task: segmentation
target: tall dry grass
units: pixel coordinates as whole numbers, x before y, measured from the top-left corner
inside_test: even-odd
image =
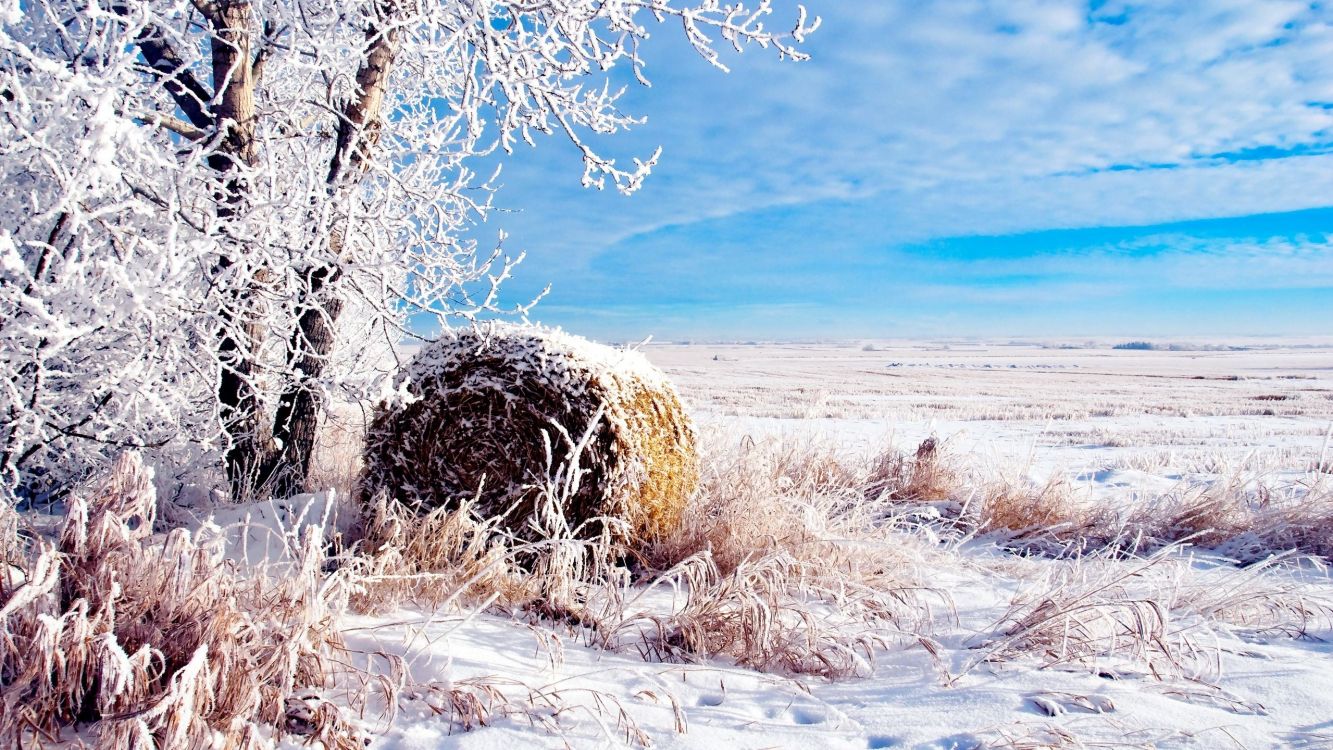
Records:
[[[157,502],[150,476],[134,454],[125,454],[101,480],[72,494],[59,539],[6,536],[4,545],[10,566],[0,609],[0,739],[16,747],[55,741],[75,723],[91,723],[95,747],[140,750],[183,747],[260,748],[289,732],[287,704],[298,690],[323,688],[328,677],[327,655],[339,646],[335,620],[340,592],[319,574],[323,549],[312,533],[293,552],[280,577],[243,572],[223,559],[224,540],[216,527],[152,537]],[[359,733],[332,707],[318,709],[304,731],[330,748],[362,747]]]
[[[948,533],[985,537],[1011,549],[1057,556],[1094,553],[1106,549],[1146,553],[1180,542],[1215,551],[1245,565],[1292,552],[1333,560],[1333,480],[1315,471],[1294,480],[1277,480],[1237,472],[1209,485],[1181,485],[1166,493],[1128,499],[1115,505],[1098,503],[1060,478],[1038,485],[1019,480],[983,475],[966,456],[953,455],[930,438],[912,454],[887,451],[869,461],[869,473],[858,479],[868,501],[888,501],[900,517],[913,518]],[[912,506],[930,511],[910,514]]]
[[[923,610],[923,593],[899,578],[871,580],[853,574],[844,576],[831,569],[785,552],[770,552],[742,562],[724,575],[707,553],[695,554],[652,580],[646,592],[665,585],[683,593],[668,608],[634,607],[646,598],[642,592],[628,601],[621,601],[599,620],[604,646],[634,650],[650,660],[699,661],[720,658],[750,669],[793,675],[813,675],[829,679],[869,675],[878,653],[904,643],[925,643],[931,619]]]
[[[1264,713],[1264,708],[1223,688],[1223,659],[1229,652],[1253,656],[1242,644],[1257,637],[1326,638],[1333,629],[1333,598],[1329,597],[1326,579],[1322,585],[1308,576],[1310,561],[1293,556],[1241,568],[1224,565],[1204,565],[1178,544],[1141,558],[1112,551],[1060,560],[1028,560],[1024,584],[1005,612],[971,643],[975,655],[950,679],[956,682],[978,666],[990,662],[1019,662],[1041,669],[1086,669],[1105,679],[1138,679],[1145,690],[1241,715]],[[1038,709],[1054,717],[1068,706],[1100,712],[1103,699],[1092,696],[1039,694],[1029,697]],[[1072,748],[1085,746],[1071,734]]]
[[[1172,587],[1162,578],[1172,570],[1170,550],[1164,550],[1144,559],[1124,561],[1111,558],[1089,557],[1049,567],[1020,593],[992,630],[996,636],[984,645],[982,660],[1040,659],[1042,669],[1065,664],[1093,667],[1112,674],[1127,669],[1141,669],[1157,679],[1179,676],[1198,680],[1218,675],[1217,650],[1207,643],[1208,628],[1202,619],[1184,614],[1168,599]]]
[[[931,635],[953,606],[938,574],[964,565],[956,546],[974,541],[1070,561],[1078,577],[1101,565],[1123,580],[1052,583],[1041,607],[1004,618],[1013,653],[1039,651],[1043,626],[1077,633],[1090,654],[1100,653],[1097,640],[1138,645],[1139,653],[1121,654],[1163,674],[1207,671],[1191,666],[1202,652],[1171,628],[1188,619],[1229,623],[1232,616],[1269,621],[1272,629],[1301,632],[1300,617],[1323,622],[1324,604],[1304,602],[1292,591],[1251,592],[1231,602],[1188,608],[1162,593],[1156,571],[1182,554],[1182,543],[1216,549],[1244,563],[1289,552],[1323,554],[1331,527],[1317,523],[1324,504],[1282,502],[1232,484],[1176,495],[1115,512],[1095,506],[1062,483],[1032,486],[980,478],[933,439],[909,454],[887,451],[869,461],[817,441],[744,439],[721,447],[715,434],[700,487],[676,532],[630,552],[589,541],[554,523],[539,543],[519,542],[492,521],[471,516],[468,506],[417,517],[384,503],[373,510],[359,576],[371,586],[359,606],[392,607],[405,601],[499,607],[584,628],[589,643],[634,649],[653,659],[694,660],[722,657],[751,668],[837,677],[865,672],[877,652],[903,642],[934,648]],[[559,485],[547,488],[549,514],[558,521]],[[1087,655],[1075,649],[1059,658],[1078,661]],[[1143,571],[1125,570],[1144,554]],[[1251,544],[1243,556],[1228,541]]]
[[[1105,520],[1106,527],[1122,529],[1121,535],[1136,534],[1148,539],[1165,541],[1188,540],[1195,545],[1216,550],[1243,563],[1257,562],[1274,555],[1295,552],[1333,560],[1333,482],[1325,475],[1312,474],[1297,482],[1271,483],[1243,476],[1234,476],[1208,487],[1179,489],[1151,499],[1117,518]]]
[[[860,477],[821,448],[754,443],[712,466],[678,530],[637,549],[626,549],[612,530],[593,540],[562,517],[565,466],[546,473],[555,478],[540,493],[537,540],[508,531],[495,519],[478,518],[469,503],[419,516],[381,498],[369,509],[361,552],[345,563],[357,584],[351,604],[362,611],[383,611],[403,604],[499,608],[531,618],[553,620],[578,629],[588,642],[609,648],[635,650],[651,658],[694,661],[721,657],[755,669],[836,677],[867,672],[877,652],[897,643],[924,644],[938,612],[949,612],[948,595],[923,585],[919,572],[933,542],[900,534],[884,518],[886,507],[866,502]]]
[[[289,537],[286,548],[256,566],[228,558],[228,546],[237,532],[206,523],[200,529],[153,534],[157,503],[151,476],[135,454],[126,453],[102,477],[72,493],[58,535],[52,539],[23,526],[22,516],[0,504],[0,552],[7,567],[0,581],[0,742],[15,747],[58,746],[75,735],[105,750],[244,749],[272,748],[286,736],[331,750],[363,749],[368,718],[391,720],[405,706],[419,703],[464,729],[480,725],[494,717],[527,713],[530,703],[512,699],[486,680],[416,680],[407,670],[392,668],[399,656],[385,653],[361,666],[345,648],[341,631],[346,613],[402,600],[410,575],[376,576],[409,558],[426,568],[432,551],[424,536],[387,531],[388,546],[368,554],[343,549],[333,561],[323,528],[316,523]],[[475,536],[461,514],[454,518],[417,520],[444,532],[442,544],[458,547],[449,561],[424,578],[447,595],[470,590],[467,578],[478,570],[464,564]],[[542,695],[544,705],[556,705],[559,695]],[[494,587],[482,576],[478,588]]]
[[[927,572],[945,556],[933,535],[903,534],[900,509],[891,491],[871,496],[866,487],[885,480],[882,473],[869,473],[829,445],[814,441],[746,440],[730,448],[714,446],[705,465],[701,489],[686,510],[680,531],[643,549],[638,560],[648,586],[680,591],[679,606],[665,615],[634,609],[634,601],[622,602],[615,632],[642,652],[658,658],[695,659],[723,656],[752,668],[833,678],[867,672],[877,652],[901,644],[934,648],[931,636],[937,621],[951,616],[952,600]]]
[[[1198,691],[1218,674],[1218,636],[1224,631],[1301,637],[1333,631],[1333,600],[1286,568],[1318,567],[1333,535],[1328,489],[1317,484],[1279,490],[1234,481],[1153,499],[1152,503],[1116,510],[1095,505],[1065,484],[1027,485],[981,478],[932,439],[910,453],[886,452],[868,462],[816,442],[744,440],[728,449],[713,449],[702,487],[679,534],[645,550],[641,563],[651,570],[667,569],[660,579],[685,592],[682,606],[667,615],[628,612],[622,601],[620,630],[637,632],[641,651],[654,658],[725,656],[745,666],[834,677],[855,674],[872,662],[874,653],[907,641],[935,650],[931,636],[949,617],[948,580],[973,566],[1008,566],[963,553],[977,544],[1046,558],[1025,568],[1023,593],[990,629],[986,659],[1040,659],[1045,666],[1111,664],[1162,680],[1186,680]],[[1191,549],[1231,559],[1238,566],[1196,565]]]
[[[73,494],[58,539],[24,529],[22,515],[0,506],[0,555],[9,566],[0,588],[0,742],[52,744],[83,723],[99,748],[268,747],[284,735],[302,735],[332,748],[359,747],[368,713],[390,721],[403,706],[417,703],[467,729],[504,716],[534,719],[561,696],[501,683],[413,677],[397,653],[348,654],[341,640],[341,619],[347,612],[382,613],[406,606],[467,611],[496,610],[569,628],[591,644],[670,661],[724,660],[758,670],[836,678],[867,674],[885,649],[923,648],[946,682],[961,676],[934,638],[955,621],[949,581],[1021,569],[1022,591],[986,631],[974,660],[1022,660],[1150,675],[1191,695],[1206,693],[1218,669],[1217,636],[1224,631],[1306,637],[1333,629],[1333,603],[1285,569],[1333,552],[1329,488],[1319,476],[1298,487],[1276,488],[1239,481],[1173,493],[1121,509],[1097,508],[1065,485],[1030,486],[980,477],[964,459],[933,440],[908,453],[888,451],[869,459],[814,441],[711,437],[700,488],[675,532],[630,550],[611,532],[590,538],[562,515],[564,489],[578,483],[564,466],[549,471],[530,533],[515,534],[468,503],[419,515],[380,498],[365,508],[360,528],[332,550],[316,525],[296,537],[282,558],[251,568],[225,559],[225,532],[213,526],[153,535],[156,507],[149,476],[133,456],[122,457],[104,478]],[[1242,567],[1192,565],[1188,546],[1209,548],[1246,564]],[[966,554],[977,547],[1024,553],[992,557]],[[625,713],[606,695],[598,699],[611,719]],[[642,731],[617,719],[627,737]]]

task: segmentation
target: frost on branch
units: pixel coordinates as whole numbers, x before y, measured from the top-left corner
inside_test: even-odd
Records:
[[[362,401],[379,392],[412,316],[472,315],[501,308],[495,291],[517,260],[460,238],[491,207],[492,181],[472,171],[473,159],[552,133],[583,154],[585,185],[634,191],[657,161],[654,153],[623,167],[590,147],[587,135],[615,133],[639,121],[621,110],[608,71],[626,63],[645,82],[639,48],[651,22],[679,23],[695,50],[721,68],[715,45],[758,45],[799,60],[796,44],[818,25],[802,12],[794,30],[774,33],[765,24],[771,7],[709,0],[572,0],[524,3],[463,0],[34,0],[0,7],[0,443],[0,485],[26,499],[57,497],[106,457],[125,449],[141,450],[157,467],[161,484],[217,486],[224,470],[234,493],[291,492],[303,485],[316,421],[332,399]]]

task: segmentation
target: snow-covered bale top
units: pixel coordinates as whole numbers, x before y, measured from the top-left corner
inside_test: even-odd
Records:
[[[475,511],[486,517],[504,516],[506,526],[525,538],[560,530],[542,509],[555,497],[571,529],[584,538],[601,533],[601,516],[625,521],[611,526],[617,537],[651,538],[672,531],[699,478],[696,432],[671,382],[639,352],[608,347],[563,332],[541,327],[491,323],[446,332],[440,340],[424,347],[399,377],[399,390],[408,396],[378,409],[368,434],[363,495],[369,499],[381,491],[412,508],[431,509],[477,498]]]

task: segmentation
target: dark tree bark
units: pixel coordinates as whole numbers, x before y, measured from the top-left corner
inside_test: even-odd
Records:
[[[335,288],[339,273],[337,263],[345,254],[345,233],[337,227],[330,234],[328,253],[334,260],[331,264],[313,266],[302,275],[304,300],[296,330],[289,342],[290,362],[297,377],[292,386],[281,395],[274,423],[274,434],[280,449],[271,472],[273,493],[282,496],[307,490],[320,416],[325,408],[323,391],[316,387],[336,343],[336,324],[344,305]],[[366,30],[366,56],[356,75],[357,91],[345,105],[337,131],[337,139],[326,180],[331,196],[352,187],[362,178],[370,153],[379,139],[383,104],[397,44],[397,30],[393,22],[397,6],[391,1],[377,4],[377,18]]]
[[[228,479],[235,500],[249,500],[259,495],[267,481],[273,448],[256,385],[258,370],[257,354],[265,333],[256,310],[258,289],[264,281],[261,269],[237,268],[225,254],[216,269],[220,276],[231,275],[224,283],[228,299],[224,305],[218,352],[222,369],[218,392],[223,428],[229,440],[225,461]],[[211,43],[211,70],[215,92],[211,111],[213,126],[221,132],[216,149],[207,159],[219,182],[217,214],[221,219],[229,218],[243,213],[248,195],[248,171],[259,162],[255,134],[255,66],[252,9],[248,0],[232,0],[210,7],[209,20],[214,31]]]
[[[278,496],[289,496],[306,490],[315,448],[320,416],[325,408],[323,392],[315,386],[327,364],[327,359],[336,343],[335,325],[344,305],[340,297],[326,292],[326,285],[336,278],[337,270],[324,266],[307,275],[311,300],[319,303],[307,306],[300,316],[297,329],[289,342],[289,350],[295,354],[293,364],[298,380],[281,394],[274,420],[274,436],[281,447],[270,470],[272,492]]]
[[[262,268],[236,268],[234,258],[224,255],[215,270],[227,292],[217,350],[222,368],[218,391],[222,425],[229,442],[225,460],[227,477],[234,499],[245,500],[269,494],[287,495],[306,490],[320,417],[325,407],[323,393],[317,386],[336,343],[336,324],[344,305],[335,290],[344,248],[344,231],[335,228],[328,242],[330,262],[315,264],[301,272],[297,302],[298,324],[289,341],[288,363],[292,381],[281,394],[271,423],[266,420],[256,383],[260,368],[256,358],[265,335],[256,306],[267,275]],[[195,6],[208,20],[211,30],[211,74],[215,95],[195,79],[158,29],[146,28],[136,41],[150,73],[158,77],[192,127],[203,133],[220,132],[216,148],[207,160],[218,181],[216,214],[223,220],[243,213],[248,195],[247,173],[257,162],[255,90],[262,74],[264,51],[255,49],[257,23],[249,0],[195,0]],[[387,0],[376,7],[376,16],[365,31],[365,57],[356,74],[357,89],[340,111],[335,147],[326,179],[330,196],[352,189],[363,176],[369,155],[379,139],[381,113],[397,43],[395,0]]]

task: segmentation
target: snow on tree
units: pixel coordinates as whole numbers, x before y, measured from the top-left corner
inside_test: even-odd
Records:
[[[765,26],[770,5],[686,0],[0,0],[0,473],[7,491],[34,498],[60,489],[126,445],[144,449],[173,477],[223,469],[235,496],[290,492],[304,485],[318,418],[331,397],[366,398],[384,385],[373,358],[341,358],[339,336],[355,326],[357,341],[394,342],[406,334],[409,314],[472,316],[499,307],[495,293],[516,260],[461,239],[461,230],[488,212],[493,181],[474,172],[476,158],[554,133],[582,152],[585,185],[633,192],[650,171],[658,155],[623,166],[593,150],[587,135],[614,133],[638,122],[618,108],[608,71],[627,64],[645,84],[639,50],[651,22],[678,21],[695,50],[721,68],[715,44],[772,48],[783,58],[802,59],[796,45],[819,24],[801,11],[793,29],[776,33]]]

